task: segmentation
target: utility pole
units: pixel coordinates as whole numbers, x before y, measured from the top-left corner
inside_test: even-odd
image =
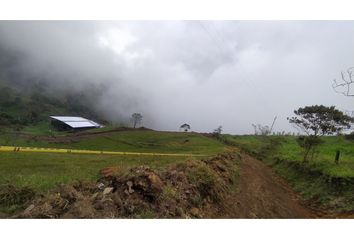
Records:
[[[276,115],[271,126],[270,133],[272,132],[273,128],[274,125],[277,118],[277,117]]]

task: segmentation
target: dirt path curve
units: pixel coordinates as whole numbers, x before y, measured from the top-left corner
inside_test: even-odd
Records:
[[[316,218],[317,216],[315,212],[301,205],[297,196],[288,184],[274,173],[272,169],[264,164],[264,163],[249,156],[243,155],[240,166],[240,174],[238,190],[227,199],[225,208],[219,211],[218,216],[223,215],[224,218]]]

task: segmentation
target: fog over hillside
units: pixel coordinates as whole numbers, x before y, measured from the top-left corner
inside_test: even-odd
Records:
[[[45,84],[53,95],[68,91],[75,92],[85,91],[95,100],[88,103],[101,114],[112,121],[126,121],[133,112],[141,112],[144,117],[144,126],[162,130],[177,130],[182,123],[190,124],[193,131],[210,132],[219,125],[223,126],[225,132],[242,134],[254,132],[251,123],[271,124],[274,116],[278,116],[274,131],[295,131],[286,119],[298,107],[316,104],[333,105],[342,110],[354,110],[354,99],[335,93],[331,86],[333,78],[340,78],[340,72],[354,65],[354,21],[156,21],[115,21],[111,22],[95,21],[0,21],[0,78],[12,82],[17,86],[25,86],[29,83]]]

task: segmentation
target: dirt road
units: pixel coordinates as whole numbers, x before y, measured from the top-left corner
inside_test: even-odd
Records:
[[[238,190],[227,199],[225,208],[220,210],[217,214],[219,215],[223,215],[223,218],[316,218],[317,214],[311,210],[300,204],[298,197],[286,182],[275,174],[270,167],[266,166],[264,163],[249,156],[244,155],[241,161],[240,168],[240,176]]]

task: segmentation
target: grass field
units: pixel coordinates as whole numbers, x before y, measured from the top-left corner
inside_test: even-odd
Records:
[[[354,177],[354,141],[345,140],[344,137],[330,136],[326,137],[322,137],[324,143],[318,147],[318,151],[313,160],[309,162],[308,167],[314,170],[316,170],[333,177]],[[251,153],[260,153],[266,149],[270,144],[278,144],[269,153],[266,157],[268,160],[279,159],[290,162],[302,162],[303,158],[303,151],[297,143],[296,141],[296,137],[292,136],[271,136],[266,138],[258,136],[230,136],[229,134],[228,139],[232,142]],[[340,162],[337,166],[334,161],[336,150],[341,150]]]
[[[12,152],[8,153],[0,153],[0,184],[9,183],[21,187],[28,186],[40,192],[45,192],[53,188],[58,184],[71,182],[77,180],[83,180],[96,181],[99,176],[99,170],[106,167],[117,167],[122,170],[135,166],[142,165],[147,165],[156,168],[161,168],[167,165],[178,162],[185,161],[186,157],[157,156],[153,157],[149,156],[121,156],[99,155],[62,154],[44,153],[21,153]]]
[[[74,136],[73,138],[71,133],[64,137],[62,136],[59,137],[57,143],[52,143],[41,138],[30,135],[22,135],[19,133],[4,133],[0,138],[0,145],[36,147],[61,148],[92,150],[115,151],[140,152],[180,153],[208,154],[212,154],[223,151],[225,146],[215,140],[196,133],[168,132],[161,132],[145,130],[137,131],[122,131],[101,135],[92,135],[78,138]]]
[[[72,154],[9,152],[0,152],[0,183],[9,183],[19,186],[29,186],[41,191],[46,191],[52,188],[57,184],[64,183],[76,180],[94,180],[98,178],[99,170],[105,167],[117,166],[120,168],[125,168],[138,165],[148,165],[156,168],[180,161],[185,161],[188,157],[162,156],[136,156]],[[81,149],[140,152],[173,153],[189,153],[211,155],[225,151],[225,146],[217,141],[195,133],[182,133],[147,131],[123,131],[121,132],[115,132],[102,136],[90,136],[86,138],[80,139],[72,143],[49,143],[43,140],[34,140],[27,136],[18,135],[14,140],[16,145],[21,146],[46,147]],[[10,136],[5,134],[0,139],[0,145],[10,144],[7,140]]]

